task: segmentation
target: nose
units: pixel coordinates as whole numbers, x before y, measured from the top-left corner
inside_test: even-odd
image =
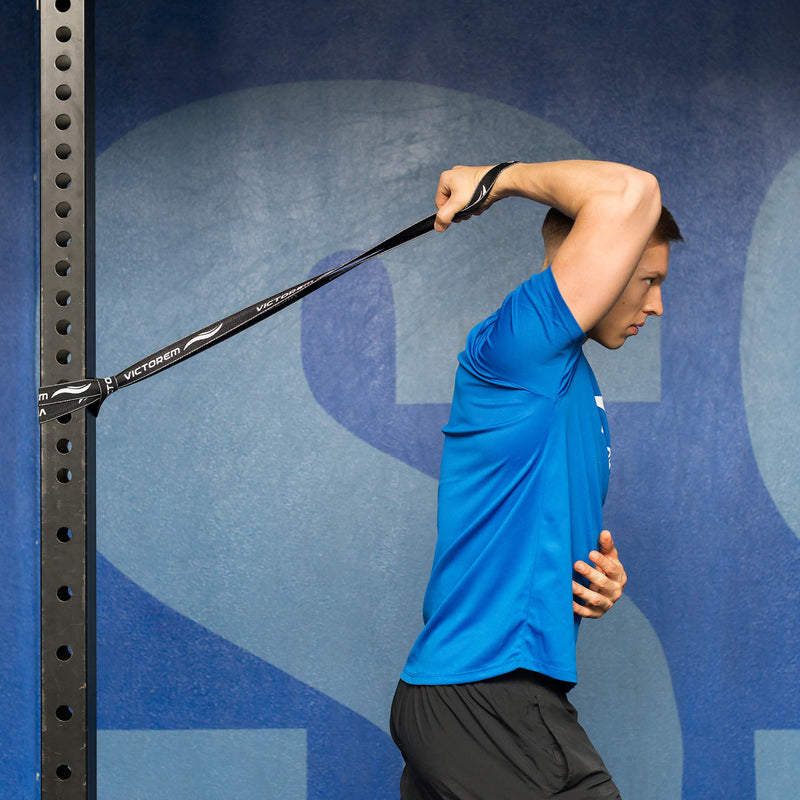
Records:
[[[645,299],[645,303],[643,310],[649,315],[661,316],[663,313],[663,307],[661,293],[661,287],[658,285],[651,286]]]

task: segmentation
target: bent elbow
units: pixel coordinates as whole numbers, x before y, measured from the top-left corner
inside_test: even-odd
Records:
[[[633,216],[640,218],[653,229],[656,225],[660,216],[662,207],[660,187],[657,178],[652,173],[636,169],[632,169],[624,194],[624,201]]]

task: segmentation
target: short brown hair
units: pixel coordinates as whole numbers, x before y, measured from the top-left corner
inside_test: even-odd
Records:
[[[657,244],[676,242],[685,242],[684,238],[673,216],[669,210],[662,205],[662,211],[658,222],[655,227],[651,237]]]
[[[554,208],[550,208],[545,217],[542,227],[542,234],[546,247],[560,246],[571,230],[574,223],[573,219]],[[662,206],[661,215],[650,238],[658,244],[684,240],[679,228],[672,214],[666,207]]]

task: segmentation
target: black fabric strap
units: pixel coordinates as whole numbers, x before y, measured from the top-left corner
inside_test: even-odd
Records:
[[[40,388],[38,402],[40,424],[83,408],[91,408],[96,412],[102,402],[112,393],[128,385],[136,383],[177,364],[211,347],[285,308],[370,259],[396,248],[433,230],[436,215],[433,214],[406,228],[343,264],[230,315],[156,351],[126,368],[116,375],[102,379],[92,378]],[[484,175],[469,202],[453,219],[458,220],[480,210],[500,173],[516,161],[497,164]]]

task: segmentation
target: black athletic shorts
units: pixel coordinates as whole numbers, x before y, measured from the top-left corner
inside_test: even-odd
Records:
[[[502,676],[468,684],[419,686],[400,682],[391,708],[391,733],[406,762],[400,783],[401,800],[543,800],[548,797],[563,800],[619,800],[619,792],[601,759],[577,719],[577,712],[568,700],[563,683],[534,672],[519,670]]]

